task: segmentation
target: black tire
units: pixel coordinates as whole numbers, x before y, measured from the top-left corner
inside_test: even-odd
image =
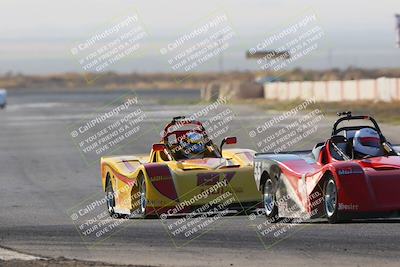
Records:
[[[145,218],[146,216],[147,198],[146,181],[145,177],[141,174],[138,178],[138,184],[140,196],[139,202],[140,200],[139,207],[137,213],[140,217]]]
[[[115,197],[112,185],[111,180],[108,179],[107,181],[106,190],[106,197],[107,209],[110,216],[115,218],[115,217],[119,215],[115,212]]]
[[[340,214],[338,210],[338,191],[335,180],[332,176],[330,176],[325,180],[324,187],[324,207],[325,215],[328,220],[328,222],[333,224],[336,223],[340,222],[342,218],[341,219]]]
[[[276,199],[276,180],[272,179],[269,176],[263,185],[262,190],[262,195],[263,203],[265,214],[268,220],[272,223],[278,222],[280,218],[279,217],[279,213],[277,204]]]
[[[106,196],[107,202],[106,200],[108,212],[110,216],[111,217],[115,219],[128,219],[129,217],[130,216],[126,214],[122,214],[115,212],[115,196],[114,191],[112,185],[112,183],[110,179],[109,178],[107,183],[106,190]]]

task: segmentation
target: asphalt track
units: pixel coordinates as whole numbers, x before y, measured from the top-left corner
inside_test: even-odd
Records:
[[[161,220],[128,220],[119,226],[119,230],[100,242],[84,242],[67,210],[88,197],[100,193],[101,189],[98,163],[88,166],[83,160],[78,150],[73,144],[66,126],[86,118],[100,107],[126,92],[34,92],[28,91],[9,92],[9,104],[6,110],[0,110],[0,182],[0,246],[43,257],[63,257],[120,264],[134,264],[152,266],[313,266],[400,266],[400,219],[360,221],[344,224],[330,225],[322,220],[286,226],[287,232],[275,237],[261,237],[256,226],[265,222],[262,216],[251,219],[247,216],[224,217],[210,227],[206,233],[193,240],[172,237]],[[160,92],[137,91],[144,110],[150,115],[146,118],[152,126],[160,129],[172,116],[195,112],[200,106],[172,105],[160,105],[158,100],[173,97],[195,99],[199,97],[199,92],[173,90]],[[262,113],[253,107],[245,106],[232,106],[236,116],[231,126],[238,138],[240,146],[257,148],[249,138],[247,130],[272,117],[276,112]],[[144,135],[141,140],[121,149],[118,154],[148,153],[150,145],[158,140],[157,131]],[[304,149],[328,136],[333,118],[320,122],[318,132],[292,149]],[[395,144],[400,140],[400,127],[384,126],[384,132]]]

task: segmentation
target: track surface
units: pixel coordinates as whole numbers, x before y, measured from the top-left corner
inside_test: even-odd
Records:
[[[261,217],[251,220],[246,216],[221,218],[207,233],[181,247],[176,246],[160,220],[132,220],[122,225],[121,230],[102,242],[91,244],[84,243],[73,222],[66,211],[88,196],[101,192],[99,164],[86,166],[71,139],[65,125],[77,122],[125,92],[71,93],[61,92],[56,93],[19,91],[9,93],[9,108],[0,112],[0,167],[1,171],[0,204],[0,245],[24,252],[47,257],[65,257],[122,264],[134,264],[172,266],[202,266],[207,265],[234,266],[298,266],[302,264],[309,266],[333,265],[340,266],[398,266],[400,261],[400,220],[365,221],[334,225],[319,221],[294,226],[290,233],[275,239],[264,239],[256,234],[256,226],[265,220]],[[157,104],[157,100],[177,96],[181,98],[195,99],[199,97],[198,92],[166,91],[162,93],[138,91],[138,95],[150,117],[152,125],[159,125],[159,130],[173,116],[196,111],[197,107],[180,105],[168,106]],[[231,124],[242,127],[235,134],[239,136],[239,144],[255,148],[254,142],[249,141],[248,133],[245,129],[267,120],[272,114],[260,113],[252,107],[233,106],[237,118]],[[148,135],[139,142],[123,148],[118,154],[147,153],[151,143],[158,141],[157,132]],[[328,136],[332,119],[321,124],[318,132],[296,148],[306,148]],[[383,130],[393,142],[400,142],[400,127],[384,126]]]

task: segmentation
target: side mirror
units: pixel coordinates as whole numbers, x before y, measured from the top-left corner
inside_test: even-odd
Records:
[[[155,144],[153,144],[152,147],[153,151],[156,152],[164,151],[166,148],[165,144],[159,143]]]
[[[224,144],[228,144],[228,145],[232,144],[236,144],[237,142],[237,137],[225,137],[222,141],[220,147],[220,152],[222,155],[222,148]]]

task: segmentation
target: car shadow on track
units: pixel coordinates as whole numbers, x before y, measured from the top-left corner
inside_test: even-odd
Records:
[[[365,219],[358,219],[346,220],[336,223],[337,224],[377,224],[382,223],[380,224],[395,223],[400,223],[400,218],[367,218]],[[329,224],[329,223],[326,219],[320,218],[322,219],[312,219],[303,221],[299,221],[295,219],[284,218],[286,220],[282,220],[278,223],[285,224],[293,224],[293,223],[301,225],[314,224],[314,225],[323,224]]]
[[[400,218],[388,218],[380,219],[382,218],[379,218],[375,219],[357,219],[347,220],[336,223],[337,224],[377,224],[382,223],[380,224],[395,223],[400,223]],[[328,224],[330,223],[326,220],[320,219],[316,220],[311,220],[306,222],[300,223],[303,224]]]

